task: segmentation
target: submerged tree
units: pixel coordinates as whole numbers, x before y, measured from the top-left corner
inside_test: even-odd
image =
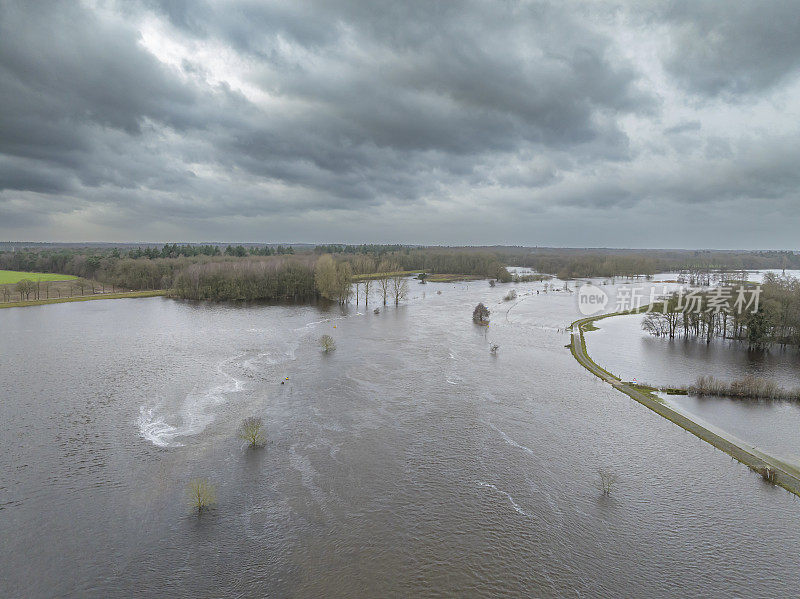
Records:
[[[382,261],[379,266],[379,270],[380,276],[376,279],[383,298],[383,306],[387,305],[387,299],[390,291],[391,285],[390,281],[391,277],[390,273],[399,269],[396,266],[386,261]]]
[[[598,473],[600,481],[600,489],[603,495],[610,496],[614,486],[617,481],[617,475],[609,469],[605,468],[599,468]]]
[[[406,297],[409,289],[408,284],[404,276],[400,275],[394,275],[391,280],[391,289],[395,304],[398,305],[400,301]]]
[[[337,300],[339,289],[340,289],[336,264],[332,256],[327,254],[320,257],[317,261],[315,268],[314,278],[316,287],[322,297],[331,300]]]
[[[480,324],[484,324],[488,323],[490,312],[488,308],[482,303],[479,303],[475,308],[473,312],[473,322]]]
[[[189,482],[187,489],[189,497],[190,505],[200,513],[204,510],[210,508],[216,501],[216,493],[214,485],[210,483],[207,479],[196,479]]]
[[[320,344],[323,351],[327,353],[336,349],[335,343],[333,339],[330,335],[323,335],[320,340]]]
[[[372,279],[368,278],[363,281],[364,295],[364,301],[366,307],[368,304],[372,283]]]
[[[240,426],[238,435],[240,439],[247,441],[252,448],[256,448],[264,445],[266,438],[263,422],[260,417],[249,417],[244,420]]]

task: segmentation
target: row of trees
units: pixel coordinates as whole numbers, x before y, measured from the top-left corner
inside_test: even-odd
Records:
[[[382,297],[384,306],[388,303],[389,297],[393,298],[395,305],[407,297],[409,289],[405,274],[398,265],[383,261],[378,267],[378,273],[364,272],[364,263],[356,261],[356,266],[359,271],[356,275],[367,274],[371,275],[354,282],[354,275],[352,263],[348,261],[336,261],[331,255],[325,254],[318,259],[315,268],[315,282],[317,289],[322,297],[343,304],[349,301],[354,296],[357,304],[363,295],[365,305],[368,305],[371,292],[376,285]]]
[[[800,279],[767,273],[761,286],[724,285],[693,294],[691,301],[685,296],[674,294],[658,305],[658,310],[647,314],[641,326],[652,335],[673,338],[679,336],[704,339],[708,342],[715,338],[722,338],[746,341],[750,350],[764,350],[773,345],[800,345]]]
[[[37,300],[55,298],[79,296],[84,295],[90,291],[93,295],[98,291],[106,292],[105,286],[94,281],[79,278],[69,281],[46,281],[23,279],[12,285],[6,285],[0,286],[0,292],[3,302]],[[111,291],[116,291],[112,286]]]

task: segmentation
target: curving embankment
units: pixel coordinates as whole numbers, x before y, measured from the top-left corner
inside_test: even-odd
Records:
[[[86,296],[65,297],[3,303],[0,303],[0,309],[7,308],[48,305],[50,304],[112,299],[137,298],[163,296],[169,293],[165,290],[155,290],[153,291],[140,291],[113,293],[97,294]]]
[[[571,337],[570,350],[578,362],[595,375],[638,402],[729,455],[759,473],[767,479],[794,494],[800,496],[800,469],[745,443],[724,431],[700,423],[671,407],[651,393],[636,388],[603,369],[590,358],[587,352],[584,337],[585,328],[595,321],[609,317],[631,313],[629,312],[606,314],[580,319],[571,324]]]

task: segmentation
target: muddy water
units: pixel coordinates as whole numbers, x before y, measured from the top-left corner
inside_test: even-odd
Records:
[[[579,366],[564,347],[570,339],[563,329],[578,316],[574,294],[543,291],[543,283],[516,285],[518,300],[502,301],[510,286],[486,284],[412,284],[411,298],[402,306],[338,308],[191,304],[162,298],[87,302],[0,311],[0,597],[259,596],[284,597],[529,596],[792,596],[800,583],[798,502],[784,491],[767,486],[739,464],[603,384]],[[185,484],[194,477],[208,477],[217,487],[217,507],[199,518],[186,507]],[[264,417],[270,442],[264,450],[249,452],[235,436],[236,426],[250,414]],[[598,467],[612,467],[620,480],[611,498],[602,497],[596,486]],[[472,325],[470,312],[479,300],[493,311],[489,328]],[[322,334],[333,335],[338,349],[325,356],[317,344]],[[489,354],[490,343],[501,345],[496,357]]]
[[[719,379],[734,380],[747,375],[774,380],[786,389],[800,388],[800,354],[794,349],[774,348],[766,353],[749,352],[741,342],[716,340],[709,344],[699,340],[653,338],[641,329],[642,316],[620,316],[598,321],[599,330],[586,334],[587,347],[594,360],[623,379],[659,386],[687,386],[693,384],[699,376],[710,375]],[[800,402],[755,401],[720,397],[666,396],[667,400],[683,410],[723,429],[748,442],[784,459],[800,464]]]

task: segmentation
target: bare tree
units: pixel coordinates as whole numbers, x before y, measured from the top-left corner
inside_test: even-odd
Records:
[[[378,285],[383,297],[383,304],[386,305],[389,292],[390,288],[390,277],[387,275],[383,275],[377,279]]]
[[[409,290],[408,284],[404,276],[400,275],[392,276],[391,283],[391,289],[393,297],[394,297],[395,305],[398,305],[401,300],[406,298]]]
[[[364,294],[365,302],[365,306],[368,306],[368,304],[372,282],[374,281],[371,281],[373,280],[368,278],[363,281]]]
[[[382,261],[379,266],[379,271],[380,275],[377,280],[383,297],[383,304],[387,305],[387,300],[391,287],[390,281],[391,277],[391,273],[397,270],[397,267],[388,261]]]

